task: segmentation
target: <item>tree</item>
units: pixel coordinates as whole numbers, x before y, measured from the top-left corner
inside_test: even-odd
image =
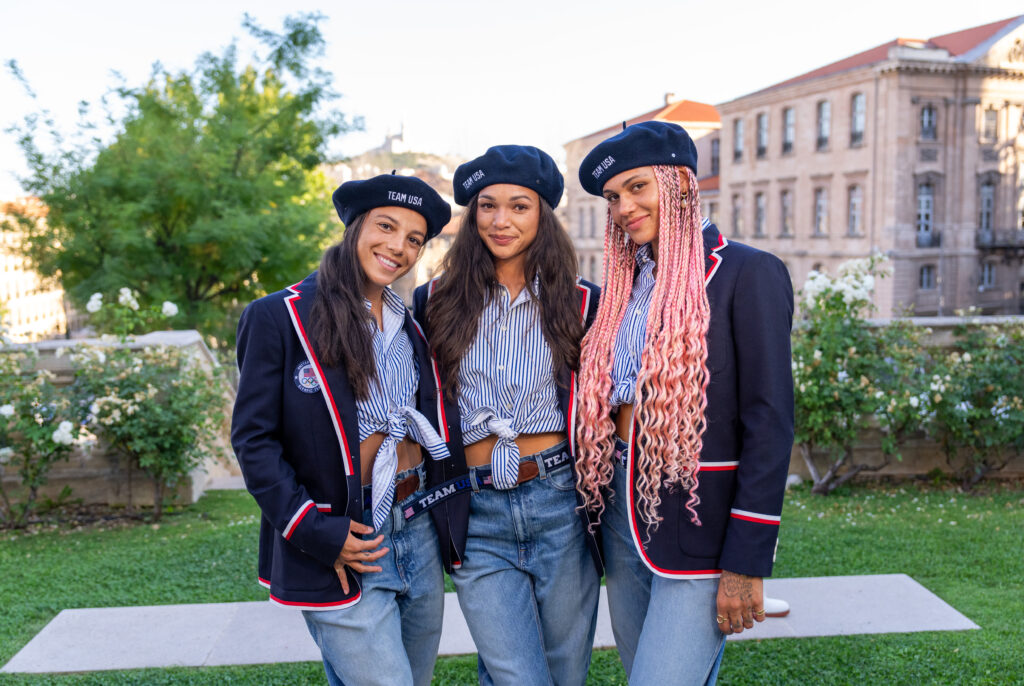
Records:
[[[139,88],[117,87],[104,99],[108,122],[118,131],[109,144],[90,136],[91,124],[79,124],[79,136],[86,142],[68,143],[56,134],[45,113],[28,117],[14,129],[31,171],[21,184],[48,206],[46,223],[22,216],[16,222],[26,234],[25,253],[44,277],[59,277],[74,303],[82,307],[94,292],[110,294],[125,286],[140,291],[144,306],[168,300],[181,304],[184,323],[216,338],[233,342],[237,310],[245,303],[302,277],[313,267],[336,226],[330,219],[329,187],[318,166],[325,161],[328,140],[350,128],[341,113],[321,110],[333,97],[329,73],[310,65],[324,52],[318,14],[287,18],[281,34],[260,27],[247,15],[243,26],[264,46],[266,54],[240,68],[234,43],[219,56],[207,52],[198,58],[193,71],[171,74],[157,63],[147,84]],[[49,154],[39,145],[41,121],[56,138],[58,150]],[[9,69],[20,78],[16,63]]]

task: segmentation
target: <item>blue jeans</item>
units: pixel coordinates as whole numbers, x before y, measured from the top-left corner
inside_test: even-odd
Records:
[[[428,686],[431,681],[442,628],[444,600],[443,574],[435,528],[427,511],[407,522],[401,510],[426,493],[422,489],[393,506],[391,518],[378,533],[385,535],[382,545],[390,551],[376,562],[383,571],[362,575],[361,598],[355,605],[342,609],[323,611],[303,611],[307,626],[323,657],[328,681],[331,686]],[[372,514],[369,508],[363,512],[363,522],[372,522]]]
[[[585,541],[585,532],[577,514],[573,471],[569,462],[547,471],[544,460],[568,450],[566,442],[537,454],[520,459],[537,461],[541,475],[506,491],[477,487],[490,472],[490,466],[469,469],[473,485],[466,551],[462,566],[451,574],[460,604],[478,651],[479,684],[547,685],[582,685],[586,681],[596,623],[599,580]]]
[[[656,575],[644,564],[634,546],[628,518],[628,481],[626,469],[618,461],[611,485],[614,494],[608,501],[601,522],[606,576],[606,588],[613,631],[622,663],[631,684],[635,686],[692,684],[696,686],[715,683],[724,650],[725,636],[718,630],[715,618],[718,579],[696,579],[668,578]],[[625,443],[617,439],[616,452],[626,448]]]

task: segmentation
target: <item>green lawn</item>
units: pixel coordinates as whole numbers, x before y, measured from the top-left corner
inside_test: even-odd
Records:
[[[1024,489],[1019,485],[986,485],[984,493],[964,495],[942,487],[859,487],[822,499],[799,489],[787,497],[776,568],[779,577],[906,572],[980,625],[980,631],[749,641],[728,645],[720,677],[720,684],[1024,684]],[[267,597],[255,583],[257,510],[247,493],[222,491],[210,493],[194,506],[172,514],[159,526],[43,530],[31,533],[0,532],[0,663],[4,663],[63,608],[257,600]],[[53,676],[0,675],[0,684],[283,684],[324,683],[319,663],[296,664],[223,668],[144,670]],[[434,684],[475,684],[475,658],[439,659]],[[625,684],[615,651],[595,651],[588,684]]]

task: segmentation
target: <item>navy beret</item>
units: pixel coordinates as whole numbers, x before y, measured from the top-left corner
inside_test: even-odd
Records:
[[[455,201],[462,206],[468,205],[473,196],[485,187],[496,184],[514,184],[535,190],[553,209],[559,204],[564,188],[564,181],[553,160],[548,154],[533,146],[502,145],[489,148],[485,154],[461,165],[456,170],[453,181]]]
[[[374,208],[391,206],[407,208],[421,214],[427,222],[427,240],[439,234],[451,217],[451,207],[434,189],[416,176],[377,175],[371,179],[350,181],[339,186],[331,196],[341,221],[348,226],[356,217]]]
[[[696,175],[697,163],[697,151],[693,140],[680,125],[658,121],[646,121],[629,126],[620,133],[598,144],[583,160],[579,169],[580,182],[585,191],[593,195],[601,196],[604,185],[610,178],[624,171],[644,166],[667,165],[689,167]]]

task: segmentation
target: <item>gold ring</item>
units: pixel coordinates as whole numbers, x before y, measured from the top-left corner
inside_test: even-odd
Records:
[[[763,616],[767,613],[766,612],[763,608],[760,610],[752,613],[756,616]]]
[[[727,618],[724,616],[720,614],[716,616],[717,621],[719,624],[727,622]]]

